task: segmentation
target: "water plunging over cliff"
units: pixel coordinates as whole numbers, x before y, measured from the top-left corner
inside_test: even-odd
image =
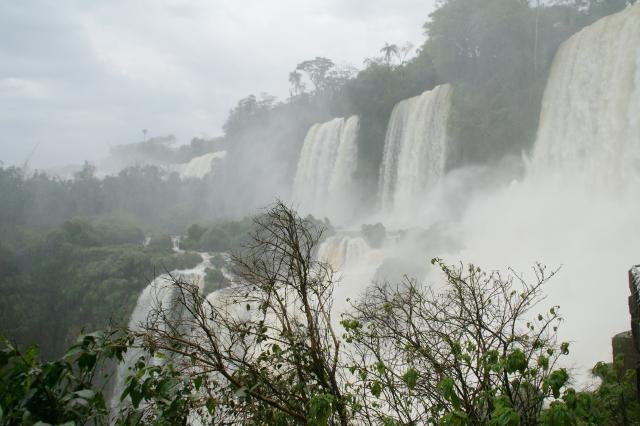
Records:
[[[544,96],[537,139],[532,160],[532,172],[544,174],[561,172],[562,176],[575,175],[587,185],[609,189],[624,186],[637,189],[640,182],[640,4],[604,18],[584,29],[563,43],[556,54]]]
[[[359,120],[357,116],[352,116],[347,119],[343,118],[337,118],[327,122],[313,125],[307,133],[299,159],[293,187],[293,199],[301,211],[319,216],[330,216],[339,220],[348,219],[353,215],[353,198],[354,182],[352,177],[357,165],[357,138],[359,126]]]
[[[177,301],[173,279],[179,279],[202,286],[204,282],[205,270],[212,265],[210,261],[211,256],[207,253],[199,253],[204,260],[193,268],[184,270],[175,270],[168,274],[163,274],[155,278],[142,292],[138,298],[128,324],[128,329],[135,331],[140,331],[152,312],[161,307],[171,312]],[[134,346],[125,353],[123,361],[117,367],[111,401],[111,408],[116,410],[120,403],[119,398],[123,391],[127,375],[132,374],[130,370],[141,356],[146,355],[143,350]],[[179,247],[179,238],[172,238],[174,252],[183,252]],[[154,359],[150,362],[162,362]]]
[[[636,235],[639,228],[640,186],[640,4],[598,21],[574,35],[561,46],[555,57],[544,96],[537,138],[526,178],[493,195],[478,198],[468,210],[458,229],[465,248],[460,252],[441,255],[445,258],[459,259],[497,269],[508,265],[526,273],[530,262],[538,260],[552,268],[563,265],[562,269],[546,288],[549,303],[559,303],[565,320],[559,331],[561,339],[572,341],[570,361],[578,367],[577,374],[586,372],[596,361],[610,359],[610,339],[616,333],[629,327],[627,302],[628,292],[626,270],[638,261],[640,242]]]
[[[450,110],[452,89],[450,85],[441,85],[418,96],[401,101],[394,107],[388,124],[380,175],[379,196],[382,209],[387,212],[399,209],[407,209],[435,183],[441,178],[445,170],[447,135],[447,124]]]

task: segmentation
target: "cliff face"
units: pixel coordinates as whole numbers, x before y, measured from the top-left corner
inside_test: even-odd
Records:
[[[624,332],[617,335],[612,339],[614,360],[619,353],[625,355],[625,361],[624,366],[625,370],[630,369],[636,369],[636,374],[637,386],[640,393],[640,265],[636,265],[629,270],[629,285],[631,294],[628,299],[631,318],[631,332]]]
[[[631,329],[636,349],[640,352],[640,265],[636,265],[629,270],[629,285],[631,294],[629,297],[629,309],[631,316]]]

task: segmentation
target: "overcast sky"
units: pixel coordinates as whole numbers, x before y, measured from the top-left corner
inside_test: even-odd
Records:
[[[0,160],[6,164],[22,163],[37,144],[31,166],[42,168],[99,159],[107,153],[109,146],[137,141],[142,137],[141,129],[147,128],[151,137],[174,133],[180,143],[188,143],[193,136],[218,136],[229,109],[241,98],[252,93],[268,92],[282,98],[288,95],[288,74],[300,61],[324,55],[339,63],[362,68],[362,59],[376,55],[385,42],[401,44],[409,41],[418,46],[423,42],[422,27],[433,7],[434,0],[107,0],[1,0],[0,5]]]

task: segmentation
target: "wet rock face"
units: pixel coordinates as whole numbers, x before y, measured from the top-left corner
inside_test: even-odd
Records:
[[[624,357],[623,371],[631,370],[635,370],[640,363],[640,354],[637,349],[631,331],[627,331],[616,334],[612,339],[613,359],[622,354]]]
[[[613,353],[614,359],[619,354],[625,355],[624,369],[636,369],[636,376],[638,392],[640,393],[640,265],[636,265],[629,270],[629,286],[631,294],[628,299],[631,318],[631,331],[624,332],[617,335],[612,339]]]
[[[629,297],[629,309],[631,317],[631,331],[635,347],[638,352],[640,352],[640,265],[636,265],[629,270],[629,285],[631,294]]]

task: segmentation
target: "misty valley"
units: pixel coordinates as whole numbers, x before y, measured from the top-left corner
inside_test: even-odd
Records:
[[[262,91],[242,98],[227,113],[219,136],[200,135],[183,145],[175,135],[156,135],[150,122],[139,138],[111,142],[107,153],[76,162],[34,165],[41,141],[20,161],[9,160],[9,144],[0,161],[0,425],[272,425],[640,425],[640,89],[640,5],[631,0],[441,0],[404,13],[424,15],[422,45],[385,43],[358,68],[318,55],[298,63],[288,75],[288,93],[281,99]],[[0,68],[0,110],[18,124],[17,99],[2,96],[19,81]],[[247,72],[252,81],[271,72],[260,65],[258,52]],[[188,13],[173,4],[166,15],[188,27]],[[355,13],[357,19],[373,21],[379,1]],[[326,32],[345,23],[323,17]],[[258,6],[241,3],[239,16]],[[332,46],[337,54],[350,49],[346,46]],[[20,16],[7,5],[6,16]]]

